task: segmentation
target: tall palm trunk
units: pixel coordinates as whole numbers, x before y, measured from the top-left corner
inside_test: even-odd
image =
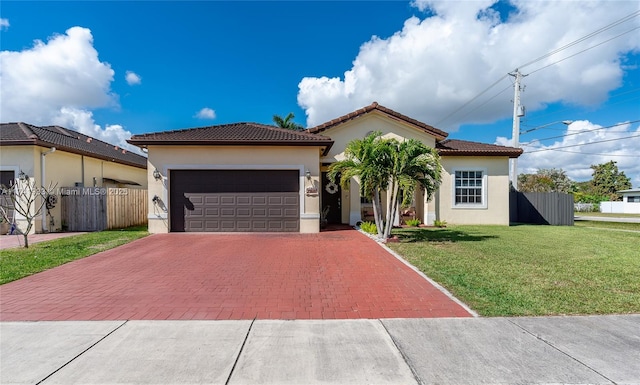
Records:
[[[374,220],[376,225],[377,231],[377,235],[379,239],[383,239],[384,230],[383,228],[384,224],[382,214],[382,210],[380,200],[380,194],[378,189],[375,189],[373,193],[373,202],[372,200],[374,215]]]
[[[397,211],[397,199],[399,190],[399,186],[398,181],[393,177],[390,183],[388,192],[391,194],[388,204],[387,215],[383,239],[387,239],[391,236],[391,232]]]

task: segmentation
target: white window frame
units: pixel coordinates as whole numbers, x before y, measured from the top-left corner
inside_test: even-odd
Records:
[[[471,167],[465,168],[458,168],[452,169],[451,176],[451,182],[452,186],[451,191],[451,203],[453,209],[487,209],[488,177],[486,168]],[[482,203],[456,203],[456,172],[482,172],[482,178],[481,195]]]

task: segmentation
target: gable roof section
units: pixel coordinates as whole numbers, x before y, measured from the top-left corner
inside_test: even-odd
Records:
[[[518,158],[523,152],[523,150],[519,148],[496,145],[469,141],[451,139],[436,143],[436,149],[441,156],[507,156],[510,158]]]
[[[150,145],[230,145],[285,146],[316,146],[325,147],[324,152],[328,152],[334,142],[331,138],[303,131],[297,131],[256,123],[234,123],[228,124],[160,132],[134,135],[127,141],[131,144],[143,147]]]
[[[435,137],[437,141],[444,140],[448,135],[448,133],[407,116],[380,105],[376,102],[373,102],[372,104],[317,126],[307,129],[308,132],[316,134],[331,128],[347,122],[372,112],[377,111],[394,120],[399,120]]]
[[[4,123],[0,124],[0,145],[36,145],[46,147],[55,147],[59,150],[92,157],[140,168],[146,169],[147,165],[147,160],[145,157],[111,144],[99,140],[70,129],[57,126],[36,126],[20,122],[15,123]]]

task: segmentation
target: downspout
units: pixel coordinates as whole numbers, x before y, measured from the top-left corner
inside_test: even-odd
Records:
[[[52,147],[49,151],[43,152],[41,154],[41,187],[44,188],[46,172],[45,171],[45,159],[46,155],[50,154],[56,151],[56,147]],[[47,225],[46,221],[47,221],[46,215],[44,211],[41,211],[42,223],[42,231],[43,233],[48,232]],[[43,195],[42,199],[46,199]],[[44,203],[43,206],[44,208]]]

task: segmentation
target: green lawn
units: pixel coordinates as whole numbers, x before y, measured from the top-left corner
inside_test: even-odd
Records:
[[[5,249],[0,251],[0,285],[82,258],[107,250],[143,237],[149,234],[146,226],[118,230],[95,232],[32,244],[28,249],[22,248]]]
[[[636,231],[640,232],[640,223],[613,222],[595,221],[574,221],[576,227],[583,227],[603,229],[610,229],[625,230]]]
[[[622,218],[640,218],[640,214],[629,214],[617,213],[615,214],[611,213],[589,212],[575,212],[574,215],[580,217],[580,216],[585,217],[602,217],[607,218],[605,217]]]
[[[525,316],[542,315],[640,313],[640,232],[621,231],[614,228],[617,224],[597,222],[599,229],[579,226],[569,227],[524,225],[508,227],[502,226],[452,226],[441,229],[432,228],[400,229],[395,232],[402,240],[398,243],[390,243],[389,246],[430,277],[441,284],[482,316]],[[639,231],[640,225],[634,224]]]

